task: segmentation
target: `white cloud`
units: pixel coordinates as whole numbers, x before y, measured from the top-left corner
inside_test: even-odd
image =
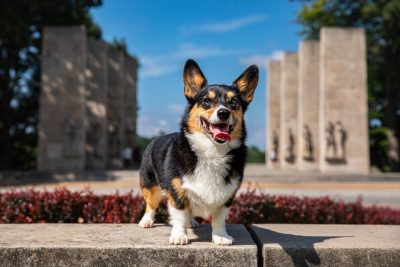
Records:
[[[160,60],[155,57],[145,56],[141,56],[140,59],[141,64],[141,68],[139,69],[141,78],[148,77],[155,77],[160,76],[167,73],[173,72],[175,69],[175,67],[167,64],[161,64]]]
[[[181,104],[169,104],[167,108],[168,110],[171,114],[182,115],[185,109],[185,105]]]
[[[259,67],[263,67],[266,65],[268,56],[263,55],[251,55],[253,56],[245,57],[241,57],[239,58],[239,62],[241,65],[248,66],[254,64],[258,65]]]
[[[161,117],[154,114],[145,113],[143,114],[139,114],[138,121],[138,131],[139,135],[143,136],[150,137],[158,136],[161,132],[168,133],[176,131],[179,129],[179,119],[175,116],[165,116]]]
[[[268,55],[265,55],[257,54],[246,57],[241,57],[239,58],[239,62],[241,65],[248,66],[252,64],[255,64],[262,68],[262,67],[266,67],[268,60],[281,60],[283,57],[283,51],[277,50],[278,51],[273,51],[272,54]]]
[[[218,33],[234,31],[243,27],[260,22],[266,19],[266,16],[258,15],[250,15],[252,16],[243,17],[221,22],[211,23],[195,26],[190,27],[186,26],[181,27],[182,34],[189,35],[202,32],[205,33]]]
[[[162,55],[141,56],[140,78],[153,77],[157,77],[169,73],[173,72],[181,68],[182,61],[188,58],[195,58],[199,59],[204,58],[221,56],[236,55],[245,53],[245,50],[233,49],[225,49],[213,46],[205,45],[198,45],[190,43],[184,43],[179,46],[176,50]]]
[[[222,48],[206,45],[201,45],[201,46],[190,43],[186,43],[181,45],[180,45],[179,49],[175,52],[169,55],[167,55],[167,57],[171,57],[177,59],[185,59],[189,57],[203,58],[207,57],[218,56],[223,56],[237,54],[245,52],[243,51],[245,50],[231,49]]]
[[[271,60],[281,60],[283,59],[283,55],[284,51],[278,50],[274,51],[272,51],[274,52],[270,55],[268,59]]]

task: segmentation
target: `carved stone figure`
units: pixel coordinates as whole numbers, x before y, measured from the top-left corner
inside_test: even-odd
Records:
[[[328,126],[326,128],[326,152],[327,158],[336,158],[337,156],[337,145],[335,135],[335,127],[333,123],[332,122],[328,122]]]
[[[287,146],[287,152],[286,161],[292,163],[295,161],[295,150],[294,152],[295,146],[295,137],[291,128],[288,129],[288,134],[287,139],[288,137]]]
[[[67,118],[64,120],[63,127],[64,139],[63,146],[64,156],[67,157],[79,157],[81,156],[81,152],[79,148],[80,147],[80,143],[78,139],[78,131],[81,129],[82,125],[79,120],[71,118]]]
[[[326,157],[326,161],[332,164],[346,164],[346,151],[347,133],[341,121],[338,121],[334,124],[329,121],[326,131],[326,142],[327,146]],[[332,153],[328,153],[331,151]]]
[[[347,133],[341,121],[337,121],[336,123],[335,132],[336,141],[338,145],[338,153],[337,158],[345,160],[346,158],[346,149]]]
[[[312,136],[312,134],[308,125],[305,125],[304,128],[304,136],[303,134],[304,140],[304,159],[310,161],[314,161],[314,155],[313,157],[314,150]]]
[[[279,157],[278,150],[279,152],[279,138],[276,132],[277,131],[273,131],[272,142],[272,146],[270,158],[271,161],[276,162],[278,161]]]

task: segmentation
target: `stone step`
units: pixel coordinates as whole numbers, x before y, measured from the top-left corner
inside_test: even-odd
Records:
[[[313,225],[309,224],[305,225],[291,224],[263,224],[259,225],[252,225],[251,228],[256,241],[261,250],[263,263],[259,266],[312,266],[316,265],[321,266],[369,266],[373,267],[380,266],[400,266],[400,226],[384,225]]]
[[[250,235],[243,225],[229,225],[226,230],[235,240],[235,246],[221,246],[211,243],[211,225],[201,225],[197,228],[188,230],[189,245],[184,246],[172,245],[168,243],[171,226],[159,225],[151,229],[140,229],[137,224],[33,224],[27,225],[8,224],[0,226],[0,267],[35,266],[257,266],[257,248]]]
[[[2,224],[0,228],[0,266],[112,266],[312,266],[400,266],[400,226],[368,225],[324,225],[274,224],[252,225],[248,230],[242,225],[228,225],[227,232],[235,238],[235,244],[231,246],[221,246],[211,243],[211,228],[208,224],[188,230],[189,244],[185,246],[169,245],[168,240],[171,228],[165,225],[158,225],[151,229],[141,229],[135,224]]]

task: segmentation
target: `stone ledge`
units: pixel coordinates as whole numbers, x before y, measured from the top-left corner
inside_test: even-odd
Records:
[[[400,226],[370,225],[312,225],[278,224],[264,224],[262,225],[253,225],[251,228],[262,253],[263,266],[307,266],[311,265],[328,266],[400,266]]]
[[[193,266],[307,266],[311,265],[328,266],[400,266],[400,226],[368,225],[310,225],[276,224],[254,225],[250,228],[251,236],[243,225],[228,225],[228,233],[236,239],[235,245],[222,247],[211,243],[211,229],[209,225],[202,225],[196,229],[189,229],[189,245],[185,246],[168,245],[170,226],[158,225],[151,229],[141,229],[135,224],[2,224],[0,228],[0,266]],[[257,254],[257,247],[253,239],[256,240],[259,249]]]
[[[168,239],[171,230],[169,226],[159,225],[151,229],[141,229],[135,224],[41,224],[27,225],[8,224],[0,226],[0,266],[127,266],[257,266],[257,248],[250,235],[243,225],[228,225],[227,232],[235,238],[235,245],[222,247],[211,243],[211,226],[203,225],[196,229],[188,229],[189,245],[185,246],[168,245]]]

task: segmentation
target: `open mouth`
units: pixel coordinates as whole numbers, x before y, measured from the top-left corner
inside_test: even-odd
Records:
[[[226,141],[230,142],[232,140],[231,135],[230,135],[233,129],[233,125],[230,125],[226,123],[221,123],[213,124],[209,122],[205,119],[204,118],[200,118],[202,127],[203,127],[206,132],[211,135],[212,139],[221,144],[226,142]]]

